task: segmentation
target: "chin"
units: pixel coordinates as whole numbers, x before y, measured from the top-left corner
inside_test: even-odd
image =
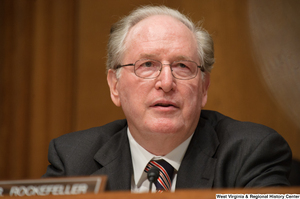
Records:
[[[182,126],[178,125],[180,124],[180,122],[168,121],[161,120],[156,122],[155,122],[151,125],[150,130],[152,132],[167,134],[173,134],[182,130],[183,129]]]

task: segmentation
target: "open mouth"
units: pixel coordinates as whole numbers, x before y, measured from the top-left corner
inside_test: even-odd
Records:
[[[177,104],[171,101],[162,100],[158,100],[160,101],[155,101],[157,102],[153,103],[152,107],[163,108],[163,109],[167,109],[167,110],[176,108],[177,110],[178,106],[176,105]]]
[[[154,106],[167,107],[176,107],[172,104],[171,104],[157,103],[159,104],[155,104]]]

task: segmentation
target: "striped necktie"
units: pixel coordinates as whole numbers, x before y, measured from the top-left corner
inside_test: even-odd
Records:
[[[160,159],[162,160],[157,160],[155,161],[153,160],[149,162],[144,171],[147,173],[150,169],[152,167],[157,167],[159,170],[159,176],[156,182],[154,183],[158,192],[162,192],[166,190],[170,190],[174,171],[173,165],[172,167],[167,161]]]

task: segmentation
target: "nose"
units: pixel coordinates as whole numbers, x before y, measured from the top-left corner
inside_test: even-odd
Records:
[[[155,89],[161,89],[165,92],[171,92],[169,91],[174,90],[176,85],[174,79],[175,81],[175,79],[172,74],[171,68],[169,64],[163,64],[160,74],[157,78],[155,87],[157,88]]]

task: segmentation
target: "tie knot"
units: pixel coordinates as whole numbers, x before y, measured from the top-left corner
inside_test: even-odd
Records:
[[[171,189],[171,185],[174,172],[174,170],[173,166],[169,164],[169,163],[162,159],[160,160],[151,160],[148,164],[145,169],[145,172],[147,172],[153,167],[157,167],[159,170],[159,176],[157,180],[154,184],[155,184],[157,190],[169,190]]]

